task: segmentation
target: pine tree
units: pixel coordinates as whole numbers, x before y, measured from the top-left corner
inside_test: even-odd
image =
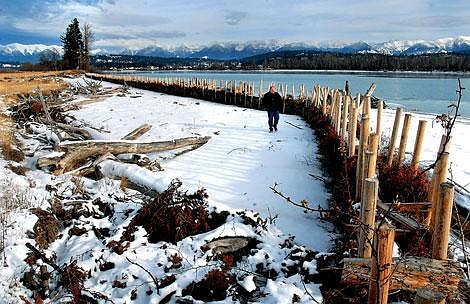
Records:
[[[64,56],[63,58],[65,67],[76,69],[80,68],[80,58],[82,53],[83,47],[83,42],[82,35],[77,18],[74,18],[71,24],[68,25],[65,35],[61,36],[61,40],[63,44]]]

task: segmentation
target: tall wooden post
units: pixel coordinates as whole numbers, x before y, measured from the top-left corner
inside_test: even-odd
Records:
[[[378,137],[378,148],[380,149],[381,138],[382,134],[382,119],[383,105],[383,101],[380,99],[378,102],[377,114],[376,127],[376,133]]]
[[[404,160],[409,131],[411,119],[411,114],[406,114],[404,119],[401,137],[399,148],[398,159],[398,164],[402,164]]]
[[[343,97],[341,93],[338,92],[337,97],[336,107],[335,114],[335,120],[334,118],[335,124],[335,129],[336,133],[339,137],[340,133],[341,121],[341,110]]]
[[[437,259],[447,259],[448,247],[449,233],[450,233],[454,193],[454,186],[448,182],[440,184],[440,188],[439,195],[436,206],[436,220],[434,224],[434,230],[432,236],[432,258]]]
[[[264,81],[260,80],[259,89],[259,94],[258,105],[258,109],[261,109],[261,104],[263,93],[263,82]]]
[[[375,177],[376,173],[377,148],[378,142],[378,135],[374,133],[371,133],[369,137],[369,144],[366,152],[365,163],[364,174],[364,178],[371,178]]]
[[[395,232],[394,228],[387,223],[383,223],[380,227],[376,228],[376,231],[374,239],[374,248],[376,254],[372,256],[371,274],[369,284],[368,304],[388,304],[388,296],[390,280],[390,276],[392,265],[392,257]]]
[[[327,88],[323,88],[323,94],[322,107],[322,111],[323,115],[326,115],[327,113],[327,101],[328,93]]]
[[[448,169],[449,165],[449,153],[444,151],[438,161],[433,173],[434,182],[432,185],[432,189],[428,190],[431,192],[430,199],[431,205],[430,214],[426,219],[425,223],[430,226],[431,231],[434,227],[434,223],[436,222],[436,209],[438,198],[439,198],[440,184],[445,182],[447,178]]]
[[[344,97],[343,104],[342,120],[341,131],[341,135],[342,145],[346,146],[346,139],[348,118],[349,100],[349,96],[345,95]]]
[[[395,148],[396,141],[401,118],[402,110],[401,108],[397,108],[396,111],[394,123],[391,138],[390,140],[388,154],[389,152],[387,164],[390,167],[392,165],[394,156]]]
[[[370,131],[370,125],[369,114],[365,113],[367,114],[362,114],[360,140],[358,152],[357,166],[356,171],[356,191],[355,195],[356,201],[360,201],[362,193],[362,187],[364,174],[363,169],[364,171],[364,165],[365,153]]]
[[[364,187],[363,196],[361,204],[361,208],[360,219],[361,219],[359,235],[359,244],[358,249],[359,257],[366,258],[371,258],[372,254],[372,249],[371,245],[373,241],[374,233],[376,208],[378,192],[378,180],[375,178],[367,178],[364,183]]]
[[[420,120],[419,123],[416,137],[414,149],[412,157],[411,166],[411,170],[416,171],[417,171],[419,164],[423,147],[424,136],[426,131],[427,121],[425,120]]]
[[[348,136],[349,148],[349,154],[348,152],[349,157],[351,157],[355,155],[356,151],[356,140],[357,126],[358,110],[353,100],[351,100],[351,106],[350,117],[349,121],[350,125]]]

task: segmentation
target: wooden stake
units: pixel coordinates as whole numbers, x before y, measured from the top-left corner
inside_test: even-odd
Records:
[[[371,97],[366,95],[367,96],[364,96],[363,110],[363,114],[364,113],[370,114],[371,98]]]
[[[402,110],[401,108],[397,108],[394,123],[393,129],[390,141],[388,154],[389,152],[387,166],[391,166],[393,162],[396,141],[401,118]]]
[[[327,99],[328,93],[327,88],[324,88],[323,91],[323,96],[322,107],[322,111],[323,115],[326,115],[327,113],[327,101],[328,97]]]
[[[371,258],[372,254],[372,249],[371,245],[373,240],[374,235],[375,219],[376,207],[378,191],[378,180],[374,178],[366,178],[364,184],[364,188],[363,197],[361,205],[361,226],[359,240],[359,257],[366,258]]]
[[[381,138],[382,134],[382,125],[381,127],[382,119],[383,105],[383,101],[380,99],[378,103],[377,115],[376,128],[376,133],[378,137],[378,148],[380,149]]]
[[[437,259],[447,259],[448,248],[448,244],[451,222],[453,204],[454,194],[454,185],[448,182],[440,184],[440,189],[435,211],[436,211],[436,215],[435,219],[433,232],[432,237],[432,258]]]
[[[369,144],[368,149],[366,152],[365,163],[364,178],[371,178],[375,177],[376,169],[377,151],[378,137],[375,133],[371,133],[369,137]]]
[[[339,137],[340,133],[341,121],[341,111],[342,101],[343,99],[342,94],[338,93],[337,96],[336,108],[335,113],[335,120],[334,118],[335,124],[335,129],[336,133]]]
[[[349,149],[349,154],[348,152],[349,157],[355,156],[356,152],[356,142],[357,124],[358,110],[353,100],[351,103],[350,120],[349,118],[350,126],[348,135]]]
[[[420,120],[419,123],[416,137],[414,149],[411,164],[411,170],[416,171],[417,171],[419,164],[423,147],[424,135],[426,130],[427,122],[426,120]]]
[[[368,304],[388,304],[388,295],[392,262],[392,256],[395,232],[393,227],[386,223],[383,223],[379,228],[378,226],[374,239],[374,244],[375,254],[372,258],[372,266],[369,284],[369,291]]]
[[[398,160],[398,164],[402,164],[404,160],[409,131],[411,119],[411,114],[406,114],[404,120],[403,125],[401,138],[399,147]]]
[[[356,191],[355,195],[356,201],[360,201],[362,193],[362,188],[364,173],[364,165],[365,153],[369,135],[370,129],[370,123],[368,114],[362,114],[361,128],[360,137],[360,142],[359,144],[358,155],[356,173]]]
[[[342,145],[346,146],[346,138],[347,130],[348,114],[349,98],[349,96],[344,96],[342,119],[341,131],[341,135]]]
[[[436,222],[436,209],[438,198],[439,198],[440,184],[445,182],[447,178],[448,169],[449,163],[449,152],[444,152],[435,167],[433,174],[434,182],[432,185],[430,200],[432,204],[430,212],[425,220],[425,224],[430,226],[431,231],[434,227],[434,223]]]

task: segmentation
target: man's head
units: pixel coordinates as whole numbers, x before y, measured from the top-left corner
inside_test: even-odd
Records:
[[[271,85],[269,89],[269,90],[271,93],[275,93],[276,91],[276,87],[273,85]]]

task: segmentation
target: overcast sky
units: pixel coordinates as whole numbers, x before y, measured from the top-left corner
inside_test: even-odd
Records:
[[[39,43],[60,45],[60,36],[74,17],[78,18],[80,24],[89,23],[92,27],[95,34],[94,48],[113,47],[124,47],[136,49],[151,45],[170,46],[194,46],[207,45],[214,42],[268,40],[275,39],[285,42],[341,40],[351,42],[360,40],[371,43],[393,40],[420,39],[430,40],[449,37],[470,36],[470,0],[296,0],[292,1],[288,0],[165,0],[37,0],[0,0],[0,45],[14,42],[26,44]]]

